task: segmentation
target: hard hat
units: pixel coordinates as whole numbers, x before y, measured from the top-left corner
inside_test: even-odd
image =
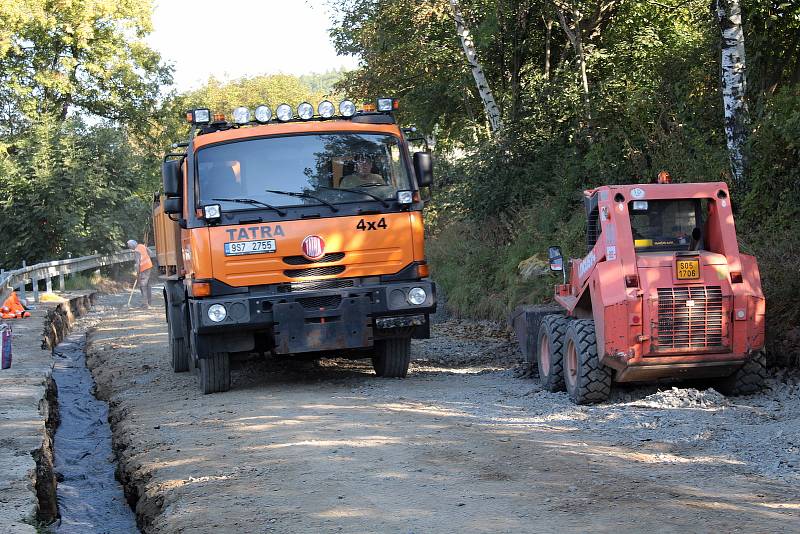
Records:
[[[134,248],[138,245],[137,241],[131,239],[126,242],[126,245],[130,248]]]

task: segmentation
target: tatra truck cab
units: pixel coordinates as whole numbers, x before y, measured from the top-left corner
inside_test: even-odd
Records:
[[[173,145],[186,149],[166,155],[163,167],[163,192],[154,199],[154,222],[159,269],[164,283],[171,358],[175,372],[197,369],[203,393],[226,391],[230,386],[230,354],[260,351],[281,355],[335,354],[355,358],[371,357],[377,376],[405,378],[409,366],[411,337],[427,335],[429,315],[436,309],[436,290],[429,278],[424,247],[421,189],[432,185],[432,159],[426,150],[409,155],[409,142],[391,114],[398,106],[396,99],[382,98],[360,110],[348,99],[336,106],[325,100],[316,109],[306,102],[295,108],[285,104],[276,107],[236,108],[231,122],[207,109],[194,109],[186,115],[192,127],[189,142]]]
[[[662,171],[657,184],[603,186],[584,193],[587,218],[587,256],[570,261],[564,283],[556,286],[555,299],[563,312],[546,315],[532,307],[520,307],[511,318],[524,352],[537,362],[542,387],[553,392],[566,389],[571,399],[578,404],[601,402],[609,397],[612,382],[633,382],[667,378],[693,378],[716,379],[713,385],[727,393],[754,393],[762,387],[765,376],[764,336],[765,332],[765,303],[756,259],[739,251],[728,189],[725,183],[670,183],[669,175]],[[549,248],[551,270],[562,272],[564,268],[560,247]]]

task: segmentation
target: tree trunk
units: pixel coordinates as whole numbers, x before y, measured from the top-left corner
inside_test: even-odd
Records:
[[[546,33],[545,44],[545,53],[544,70],[544,74],[545,80],[549,80],[550,78],[551,45],[551,39],[553,20],[545,20]]]
[[[586,58],[582,38],[580,24],[581,17],[579,12],[574,9],[572,15],[574,18],[574,28],[570,27],[562,10],[557,4],[556,9],[560,24],[575,52],[578,60],[581,79],[582,92],[586,117],[590,124],[592,119],[591,114],[588,78],[586,70]]]
[[[721,85],[723,98],[725,131],[733,182],[738,185],[744,185],[746,161],[743,149],[747,139],[749,120],[746,96],[745,48],[739,0],[715,0],[715,9],[720,26],[722,37],[721,66]]]
[[[473,40],[469,31],[465,26],[463,18],[458,0],[450,0],[450,3],[455,21],[458,35],[461,41],[464,52],[470,67],[477,86],[478,91],[483,103],[488,121],[493,134],[499,132],[503,126],[500,112],[485,76],[483,69],[477,59],[477,54]]]

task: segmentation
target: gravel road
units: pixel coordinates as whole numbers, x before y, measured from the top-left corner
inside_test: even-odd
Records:
[[[367,361],[323,360],[319,363],[255,359],[235,363],[230,393],[203,396],[190,373],[174,374],[169,367],[163,309],[126,309],[124,296],[106,296],[87,320],[95,326],[89,336],[88,361],[97,382],[98,395],[108,400],[122,475],[132,497],[138,498],[136,510],[144,532],[390,532],[407,533],[498,532],[709,532],[800,532],[800,376],[783,374],[770,380],[771,390],[761,395],[730,400],[714,391],[667,386],[618,389],[610,402],[595,407],[575,407],[564,395],[542,391],[523,371],[512,338],[494,323],[449,321],[434,326],[432,340],[415,341],[415,360],[407,380],[376,379]]]

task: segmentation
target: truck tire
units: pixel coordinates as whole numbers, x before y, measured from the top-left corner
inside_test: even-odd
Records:
[[[384,339],[376,340],[375,345],[375,352],[372,358],[373,367],[377,376],[389,378],[406,378],[410,362],[411,346],[411,336],[403,336]]]
[[[543,318],[538,330],[537,344],[535,348],[539,379],[542,388],[552,392],[563,391],[565,387],[563,371],[563,354],[566,332],[569,321],[565,316],[550,314]]]
[[[190,355],[187,341],[184,333],[186,329],[182,328],[181,337],[176,338],[173,322],[179,314],[169,312],[170,306],[167,304],[167,314],[172,316],[173,321],[167,320],[169,348],[171,359],[171,366],[176,373],[189,371]]]
[[[746,395],[757,393],[764,389],[767,375],[766,364],[766,354],[762,350],[754,354],[733,374],[729,377],[720,380],[716,385],[722,394],[731,396]]]
[[[564,373],[566,389],[571,400],[576,404],[588,404],[602,402],[608,399],[611,390],[612,376],[612,370],[601,363],[598,356],[597,345],[593,320],[572,320],[567,327],[564,354]]]
[[[227,391],[230,389],[230,360],[229,353],[223,352],[211,353],[207,358],[203,358],[199,359],[199,376],[200,388],[204,394],[208,394]]]

